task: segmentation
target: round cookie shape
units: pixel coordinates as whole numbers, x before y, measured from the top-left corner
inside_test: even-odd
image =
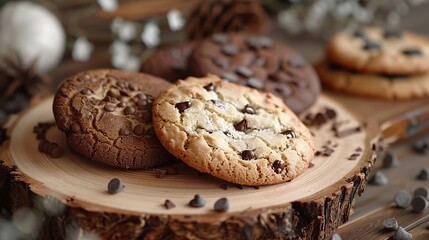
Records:
[[[132,73],[115,70],[95,70],[81,73],[64,81],[55,95],[53,106],[53,111],[56,123],[59,129],[67,135],[67,140],[71,149],[95,161],[119,168],[130,169],[147,169],[173,162],[175,158],[164,149],[154,133],[151,114],[152,102],[159,92],[169,85],[167,81],[145,74]]]
[[[189,78],[184,81],[179,81],[161,93],[154,103],[153,108],[153,118],[155,132],[162,143],[171,153],[190,166],[200,171],[237,184],[254,186],[280,183],[292,180],[304,171],[308,166],[314,155],[314,141],[309,131],[290,109],[285,105],[281,99],[270,93],[261,92],[255,89],[231,83],[214,75],[209,75],[204,78]]]
[[[283,99],[287,106],[296,113],[300,113],[312,105],[315,101],[320,92],[320,82],[312,66],[306,62],[300,54],[281,43],[264,36],[254,36],[243,34],[216,34],[211,37],[201,42],[194,50],[189,60],[189,71],[195,76],[202,77],[209,73],[217,75],[220,77],[236,83],[272,93]]]
[[[317,64],[316,69],[320,77],[323,84],[337,91],[345,93],[350,93],[355,95],[387,99],[399,99],[403,100],[420,98],[429,96],[429,73],[408,76],[404,75],[380,75],[365,73],[359,73],[345,70],[335,65],[330,64],[325,61],[322,61]]]
[[[187,69],[188,58],[191,54],[194,47],[194,43],[192,42],[181,43],[181,44],[165,46],[157,50],[142,64],[141,69],[142,72],[157,76],[167,80],[171,82],[174,82],[180,79],[184,79],[189,76]]]
[[[408,32],[402,32],[388,31],[378,28],[367,28],[353,32],[341,32],[332,37],[327,46],[326,54],[328,61],[346,69],[376,74],[399,75],[409,75],[425,73],[429,71],[429,39],[419,35]]]

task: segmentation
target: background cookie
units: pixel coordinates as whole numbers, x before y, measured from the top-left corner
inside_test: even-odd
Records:
[[[316,67],[323,84],[333,89],[363,96],[368,96],[389,99],[409,99],[429,96],[429,73],[419,75],[405,76],[393,76],[369,74],[347,71],[329,64],[322,60]]]
[[[301,173],[307,167],[313,156],[314,148],[312,136],[309,131],[290,109],[285,106],[281,99],[269,93],[264,93],[257,90],[224,81],[213,75],[201,79],[193,78],[178,82],[163,92],[154,102],[153,111],[154,128],[157,135],[165,147],[173,154],[195,169],[234,183],[245,185],[261,185],[272,184],[289,181]]]
[[[328,61],[348,69],[378,74],[401,75],[408,75],[429,72],[429,39],[419,35],[406,32],[394,32],[376,28],[367,28],[362,30],[354,32],[342,32],[337,34],[328,42],[326,54]]]
[[[173,82],[180,79],[184,79],[189,76],[187,68],[188,59],[191,53],[195,43],[189,42],[181,44],[167,46],[157,50],[142,64],[141,69],[142,72],[151,74],[165,79],[171,82]]]
[[[174,158],[162,146],[154,134],[151,115],[151,105],[154,97],[158,95],[161,90],[169,85],[166,81],[149,75],[123,72],[116,70],[95,70],[79,74],[64,81],[58,90],[54,98],[53,109],[56,123],[59,129],[66,133],[68,142],[71,149],[93,160],[116,167],[130,169],[150,168],[171,162]]]
[[[272,40],[266,37],[249,36],[244,34],[216,34],[202,42],[195,48],[189,60],[189,67],[192,75],[201,77],[209,73],[215,74],[227,80],[258,89],[271,92],[282,98],[287,105],[296,113],[300,113],[314,103],[320,91],[320,85],[319,80],[311,65],[306,63],[302,56],[293,50],[278,42]]]

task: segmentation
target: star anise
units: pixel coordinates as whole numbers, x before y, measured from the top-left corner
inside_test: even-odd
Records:
[[[22,60],[17,53],[13,54],[7,55],[0,60],[1,64],[0,69],[0,92],[2,93],[0,97],[0,107],[13,95],[19,91],[24,91],[32,96],[41,95],[45,94],[51,91],[53,86],[52,81],[49,77],[37,74],[36,69],[37,60],[33,61],[28,67],[24,65]]]

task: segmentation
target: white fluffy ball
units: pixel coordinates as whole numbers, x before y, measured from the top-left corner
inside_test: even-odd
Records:
[[[59,20],[49,10],[42,6],[31,2],[10,2],[3,7],[0,12],[0,59],[6,55],[16,53],[20,56],[23,63],[27,68],[36,58],[37,60],[36,71],[39,73],[44,73],[58,65],[64,53],[66,43],[64,30]]]

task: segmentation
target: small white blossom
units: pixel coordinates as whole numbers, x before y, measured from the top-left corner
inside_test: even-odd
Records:
[[[168,25],[172,31],[177,31],[181,29],[182,29],[185,24],[185,22],[184,18],[182,14],[179,10],[175,9],[171,10],[167,13],[167,15]]]
[[[99,4],[103,11],[110,12],[117,10],[118,6],[118,4],[117,0],[97,0],[98,4]]]
[[[76,39],[72,51],[72,58],[76,61],[80,61],[84,62],[89,60],[94,48],[92,44],[85,38],[83,37],[79,37],[81,38]]]
[[[144,27],[143,31],[141,35],[141,38],[144,44],[149,48],[155,47],[159,45],[160,41],[160,30],[158,26],[158,25],[153,22],[148,22]]]

